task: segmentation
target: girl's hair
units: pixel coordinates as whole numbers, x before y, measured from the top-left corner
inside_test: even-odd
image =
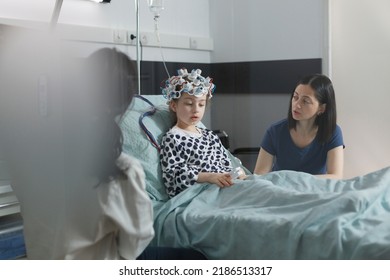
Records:
[[[103,48],[90,55],[87,63],[92,75],[88,81],[95,84],[88,86],[92,91],[91,96],[94,100],[93,111],[95,111],[94,119],[97,123],[100,139],[95,139],[97,146],[97,150],[99,162],[96,166],[94,172],[102,182],[106,182],[115,178],[125,176],[122,170],[117,166],[116,162],[122,151],[123,137],[121,129],[117,122],[125,112],[131,102],[136,86],[136,70],[130,58],[122,52],[119,52],[115,49]]]
[[[336,128],[337,118],[336,107],[335,94],[332,82],[327,76],[320,74],[314,74],[303,77],[296,85],[308,85],[314,90],[316,99],[319,101],[320,105],[326,104],[324,112],[316,117],[315,123],[318,127],[317,138],[320,143],[325,143],[329,141],[334,132]],[[290,101],[288,115],[288,123],[289,129],[295,129],[297,121],[292,117],[292,99],[294,91],[291,96]]]

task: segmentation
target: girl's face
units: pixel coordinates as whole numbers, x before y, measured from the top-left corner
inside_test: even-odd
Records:
[[[204,115],[205,110],[207,102],[207,97],[206,95],[199,97],[194,96],[187,93],[184,93],[177,101],[173,101],[170,103],[171,109],[176,113],[177,117],[177,126],[183,129],[187,129],[194,126],[201,121]]]
[[[316,98],[314,90],[308,85],[298,85],[295,90],[292,99],[292,117],[297,121],[302,121],[306,120],[315,119],[318,115],[324,113],[326,104],[320,104],[317,98]]]

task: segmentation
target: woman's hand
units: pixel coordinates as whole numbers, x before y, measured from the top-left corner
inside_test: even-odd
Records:
[[[202,172],[198,174],[198,178],[197,182],[200,183],[210,183],[215,184],[222,188],[225,187],[231,186],[233,185],[233,181],[229,173],[216,173]]]
[[[274,156],[270,154],[262,148],[261,148],[259,152],[257,160],[253,174],[262,175],[267,173],[271,171],[272,169],[274,158]]]

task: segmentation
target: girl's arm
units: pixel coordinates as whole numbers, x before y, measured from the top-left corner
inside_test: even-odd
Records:
[[[260,175],[265,174],[271,171],[272,169],[273,164],[274,156],[269,153],[262,148],[261,148],[258,155],[257,161],[255,167],[254,174]]]
[[[332,148],[334,149],[328,151],[327,156],[327,174],[316,175],[319,177],[322,178],[338,179],[342,179],[343,177],[344,155],[344,150],[343,146],[339,146],[335,148]]]
[[[225,148],[220,140],[218,136],[211,131],[209,131],[211,139],[213,139],[215,142],[215,147],[214,147],[219,153],[217,151],[216,155],[216,159],[220,161],[220,167],[223,169],[220,171],[230,172],[233,168],[232,162],[231,161],[227,153]]]

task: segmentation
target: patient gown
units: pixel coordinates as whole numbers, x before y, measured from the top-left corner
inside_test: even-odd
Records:
[[[196,183],[199,172],[210,172],[219,173],[230,172],[232,169],[232,164],[226,153],[224,148],[218,137],[211,130],[205,129],[197,128],[199,133],[191,133],[175,126],[169,130],[163,138],[161,147],[160,158],[162,169],[163,179],[168,195],[173,197],[185,189]]]

